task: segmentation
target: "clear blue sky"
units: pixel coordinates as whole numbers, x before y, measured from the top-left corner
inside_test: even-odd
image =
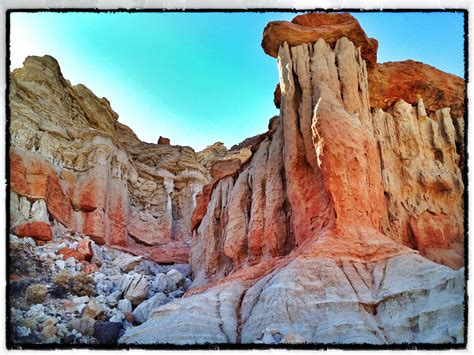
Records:
[[[278,77],[275,59],[265,55],[260,45],[263,29],[268,22],[274,20],[291,20],[295,13],[51,13],[12,13],[11,18],[11,53],[12,69],[20,66],[27,55],[51,55],[59,61],[64,76],[74,84],[83,83],[99,97],[108,97],[113,109],[120,115],[119,120],[132,128],[142,140],[155,143],[160,135],[171,138],[172,144],[188,145],[198,150],[217,141],[223,141],[228,147],[250,136],[266,131],[269,118],[278,113],[273,103],[273,93]],[[410,59],[418,60],[463,77],[463,15],[451,13],[354,13],[368,35],[379,40],[378,62]]]

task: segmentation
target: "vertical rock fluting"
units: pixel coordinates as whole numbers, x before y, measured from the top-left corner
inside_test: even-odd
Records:
[[[389,115],[380,111],[373,116],[369,109],[367,74],[360,50],[345,38],[340,38],[332,49],[324,40],[289,48],[285,42],[278,51],[281,94],[280,118],[267,137],[253,148],[255,153],[247,164],[207,186],[200,197],[193,219],[194,228],[191,266],[197,287],[176,303],[156,309],[147,322],[138,327],[127,329],[120,343],[268,343],[367,343],[374,344],[407,343],[463,343],[463,270],[454,270],[425,259],[414,250],[397,243],[387,230],[387,214],[393,207],[406,203],[387,200],[386,192],[392,186],[382,179],[401,162],[393,157],[393,166],[385,163],[390,152],[398,158],[398,150],[391,150],[388,144],[379,150],[384,131],[380,127]],[[445,186],[450,185],[428,170],[423,181]],[[449,139],[437,142],[446,153],[453,147]],[[397,148],[409,149],[412,131]],[[422,159],[432,159],[428,152],[430,147]],[[396,108],[390,117],[399,117]],[[207,321],[202,312],[212,315]],[[442,203],[439,196],[431,202]],[[175,332],[160,331],[172,327]],[[174,319],[179,319],[180,326],[175,326]],[[395,235],[400,231],[395,224]]]
[[[463,200],[464,187],[460,168],[460,158],[456,144],[460,147],[463,139],[463,131],[453,125],[449,108],[437,111],[435,117],[428,117],[424,108],[423,102],[421,98],[416,108],[403,101],[397,102],[388,114],[380,109],[375,111],[373,119],[382,162],[382,175],[387,201],[387,217],[383,226],[384,232],[398,242],[420,251],[424,255],[434,261],[453,267],[461,267],[464,261],[463,248],[464,233],[463,224],[464,209]],[[460,117],[457,122],[463,122]]]
[[[205,275],[211,280],[219,278],[227,273],[272,257],[285,255],[307,242],[313,242],[321,236],[336,230],[338,235],[357,236],[365,229],[373,229],[366,234],[376,234],[381,231],[385,204],[377,144],[374,136],[368,97],[367,72],[361,53],[349,40],[343,38],[336,43],[334,51],[321,39],[313,45],[304,44],[290,49],[286,43],[279,49],[278,64],[280,73],[281,101],[281,113],[277,126],[266,139],[261,142],[248,165],[233,176],[225,191],[226,203],[219,204],[220,210],[216,210],[212,201],[222,195],[222,191],[216,188],[212,194],[210,208],[194,232],[194,249],[191,263],[193,272],[202,276],[195,279],[198,285]],[[210,269],[202,256],[209,248],[206,244],[215,236],[209,229],[209,225],[219,226],[221,232],[220,243],[213,243],[213,253],[222,254],[222,258],[209,258],[215,265]],[[226,267],[219,267],[218,260],[226,260]]]
[[[198,163],[196,154],[191,148],[159,144],[148,144],[141,142],[129,128],[117,122],[118,116],[111,108],[107,100],[98,98],[83,85],[73,86],[63,78],[58,63],[51,57],[27,57],[23,68],[11,72],[9,105],[10,113],[10,183],[13,201],[25,198],[31,201],[44,201],[47,208],[47,217],[31,226],[29,213],[17,214],[11,221],[12,232],[34,237],[40,234],[44,237],[50,229],[50,219],[55,220],[74,231],[86,234],[100,244],[106,244],[144,255],[160,262],[187,262],[189,253],[191,216],[195,205],[196,195],[209,180],[209,174],[203,166]]]
[[[221,203],[218,210],[209,209],[204,221],[194,232],[195,255],[191,263],[198,280],[219,278],[231,271],[273,256],[284,255],[308,239],[315,240],[326,229],[335,228],[339,230],[338,235],[376,235],[382,232],[399,243],[418,250],[433,260],[455,267],[463,266],[462,197],[463,189],[455,143],[462,141],[462,131],[454,127],[447,110],[441,110],[435,120],[428,117],[421,107],[415,117],[408,111],[416,111],[409,105],[400,101],[395,105],[392,114],[377,110],[373,115],[370,110],[367,71],[359,48],[343,37],[335,44],[334,51],[321,39],[313,45],[306,44],[290,48],[286,45],[280,46],[279,61],[281,95],[281,116],[277,127],[268,138],[259,144],[251,162],[239,175],[235,174],[225,193],[228,203]],[[205,245],[213,234],[208,227],[209,222],[221,231],[217,243],[213,243],[212,254],[221,256],[208,258],[209,262],[202,261],[209,248]],[[423,138],[418,127],[418,120],[423,120]],[[262,249],[262,240],[273,247]],[[219,195],[213,193],[210,201]],[[273,159],[269,151],[276,152]],[[451,216],[447,210],[455,211]]]
[[[232,271],[247,265],[251,265],[270,258],[286,254],[291,249],[287,246],[293,243],[288,232],[286,208],[285,179],[282,158],[282,127],[278,124],[264,140],[258,143],[258,147],[249,162],[236,171],[215,183],[213,190],[209,191],[210,199],[199,199],[200,203],[208,205],[205,214],[201,214],[202,206],[198,205],[194,216],[200,213],[200,220],[195,221],[195,225],[191,258],[191,266],[195,274],[195,284],[203,284],[206,278],[217,279]]]

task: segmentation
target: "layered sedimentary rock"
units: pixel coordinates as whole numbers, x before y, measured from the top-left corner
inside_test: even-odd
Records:
[[[463,118],[464,114],[464,107],[465,87],[464,80],[457,76],[444,72],[429,65],[419,62],[411,60],[397,62],[390,62],[378,64],[371,70],[369,70],[369,90],[371,107],[376,108],[388,109],[394,104],[401,99],[415,106],[419,99],[423,99],[425,108],[428,114],[432,115],[438,110],[446,107],[450,107],[453,118]]]
[[[436,115],[428,117],[421,98],[416,108],[403,101],[398,101],[388,113],[378,109],[373,114],[374,130],[381,156],[382,177],[387,205],[387,217],[383,224],[383,231],[394,240],[417,250],[431,260],[456,268],[461,267],[464,262],[464,237],[463,218],[464,214],[463,201],[464,185],[462,180],[460,155],[464,133],[451,117],[449,108],[436,111]],[[457,122],[463,122],[462,116]]]
[[[209,173],[197,160],[197,156],[191,148],[161,144],[156,145],[141,142],[129,128],[117,121],[118,117],[106,99],[99,99],[83,85],[73,86],[63,78],[57,62],[51,57],[27,57],[23,68],[13,71],[10,78],[10,171],[12,232],[45,239],[50,220],[55,220],[75,231],[88,235],[100,244],[106,244],[144,255],[161,262],[186,262],[189,254],[191,216],[194,208],[196,195],[210,179]],[[41,217],[35,216],[33,208],[39,201],[43,207]]]
[[[377,61],[377,55],[378,43],[376,39],[372,38],[368,38],[364,31],[356,19],[351,14],[321,13],[316,15],[312,14],[297,15],[291,22],[283,21],[278,21],[270,22],[265,28],[262,42],[262,46],[265,52],[269,55],[276,58],[278,55],[279,48],[285,41],[290,46],[296,46],[305,43],[313,43],[320,39],[324,39],[329,45],[333,46],[339,38],[346,37],[352,41],[356,46],[361,48],[363,57],[369,66],[375,65]]]
[[[280,115],[270,120],[268,132],[245,140],[228,151],[219,141],[196,154],[190,147],[172,146],[162,137],[157,144],[142,143],[128,127],[122,124],[106,99],[98,99],[83,85],[71,86],[62,76],[56,62],[50,57],[31,57],[11,75],[10,232],[21,237],[33,237],[39,245],[54,239],[58,227],[87,234],[96,242],[141,255],[137,257],[126,256],[116,259],[116,267],[123,272],[139,269],[142,255],[160,262],[190,262],[192,281],[173,273],[150,280],[147,273],[126,275],[119,283],[127,301],[121,305],[127,315],[143,325],[128,328],[120,343],[352,343],[464,343],[463,195],[464,141],[464,83],[461,79],[414,62],[376,64],[377,41],[368,38],[354,18],[346,14],[315,14],[296,17],[292,23],[278,22],[267,25],[262,44],[267,53],[277,58],[280,82],[274,98],[280,107]],[[163,304],[163,295],[143,301],[152,291],[173,293],[184,281],[187,292],[182,299]],[[85,238],[77,247],[58,250],[61,256],[88,259],[90,245]]]
[[[291,47],[285,42],[279,46],[278,55],[281,95],[280,115],[264,138],[253,147],[254,154],[248,162],[204,188],[193,217],[193,243],[191,257],[194,289],[177,302],[157,308],[146,323],[126,331],[120,341],[124,343],[366,343],[376,344],[399,343],[463,343],[464,273],[428,260],[419,253],[452,267],[462,266],[458,245],[462,245],[462,184],[456,140],[461,138],[446,108],[429,118],[421,101],[416,108],[401,100],[387,112],[379,110],[372,113],[369,100],[368,73],[361,49],[343,36],[331,47],[322,37],[313,44],[303,44]]]
[[[372,263],[360,263],[349,261],[337,262],[331,258],[295,259],[286,267],[270,273],[256,283],[239,280],[233,280],[158,308],[151,315],[147,322],[137,328],[129,328],[119,342],[125,343],[155,344],[160,343],[186,344],[203,343],[249,343],[283,344],[334,343],[344,344],[365,343],[373,344],[402,343],[447,343],[463,341],[463,324],[461,315],[463,311],[463,273],[444,267],[412,254],[400,256]]]
[[[370,104],[371,108],[379,108],[386,110],[391,107],[399,100],[403,100],[413,105],[417,104],[421,97],[424,101],[425,107],[428,114],[434,114],[437,110],[450,107],[453,118],[463,117],[464,113],[465,83],[463,79],[454,75],[444,72],[424,63],[411,60],[396,62],[376,63],[378,45],[376,40],[368,38],[356,19],[349,14],[307,14],[294,17],[293,22],[279,21],[269,23],[265,29],[262,42],[262,46],[265,52],[273,57],[277,56],[278,49],[285,41],[291,46],[307,43],[312,43],[322,38],[333,47],[336,40],[342,37],[346,37],[354,43],[356,47],[361,47],[362,58],[367,62]],[[277,84],[274,101],[277,108],[280,108],[280,88]]]

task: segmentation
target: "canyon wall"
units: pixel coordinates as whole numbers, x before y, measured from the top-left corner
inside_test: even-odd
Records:
[[[106,99],[99,99],[83,85],[73,86],[62,77],[57,61],[50,57],[27,57],[23,68],[12,71],[10,79],[10,228],[13,235],[33,238],[40,244],[52,238],[52,225],[60,224],[91,237],[95,242],[131,252],[161,263],[189,262],[193,281],[183,298],[152,309],[143,325],[126,329],[120,343],[163,343],[184,344],[203,343],[464,343],[464,334],[464,165],[464,80],[418,62],[377,63],[377,40],[368,38],[358,22],[349,14],[311,14],[298,16],[291,22],[272,22],[264,30],[262,46],[266,53],[276,58],[280,81],[274,96],[281,113],[270,120],[267,132],[246,140],[228,151],[219,141],[198,154],[188,147],[173,146],[161,136],[157,144],[142,143],[128,127],[122,124]]]
[[[118,115],[112,110],[108,101],[97,97],[83,85],[72,86],[62,75],[58,63],[51,57],[27,57],[23,68],[12,71],[10,78],[10,226],[14,234],[46,240],[51,237],[51,222],[55,220],[72,230],[88,235],[99,244],[106,244],[148,257],[162,263],[187,262],[189,253],[191,216],[194,209],[196,196],[210,179],[209,173],[199,162],[194,149],[166,144],[151,144],[141,142],[131,129],[117,121]]]

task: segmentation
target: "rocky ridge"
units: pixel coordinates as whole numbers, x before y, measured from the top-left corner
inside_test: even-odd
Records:
[[[19,302],[14,323],[17,338],[34,333],[33,342],[45,342],[40,333],[53,332],[58,321],[62,330],[54,342],[65,342],[72,334],[80,342],[116,342],[127,344],[264,343],[269,344],[334,343],[464,343],[464,242],[463,217],[464,81],[418,62],[376,63],[377,41],[367,37],[356,20],[347,14],[311,14],[296,17],[291,23],[273,22],[264,29],[263,50],[277,58],[280,82],[274,98],[279,101],[280,115],[271,119],[268,131],[227,150],[219,141],[196,154],[191,148],[174,146],[162,136],[157,145],[140,142],[129,128],[119,123],[107,100],[98,98],[82,85],[72,87],[61,75],[56,62],[49,57],[27,59],[25,67],[12,73],[11,107],[11,251],[19,261],[36,252],[48,265],[31,256],[33,276],[27,270],[11,271],[11,282],[20,282],[15,291],[35,299],[60,295],[32,282],[36,278],[50,286],[52,277],[39,272],[50,268],[55,276],[63,269],[93,275],[97,296],[81,303],[79,313],[62,315],[39,326],[23,325],[19,320],[38,310]],[[65,299],[74,301],[73,293],[89,292],[85,276],[80,276]],[[189,262],[189,278],[186,266],[167,267],[150,262]],[[115,293],[120,296],[113,305],[103,301]],[[93,337],[102,332],[109,335],[106,340]]]

